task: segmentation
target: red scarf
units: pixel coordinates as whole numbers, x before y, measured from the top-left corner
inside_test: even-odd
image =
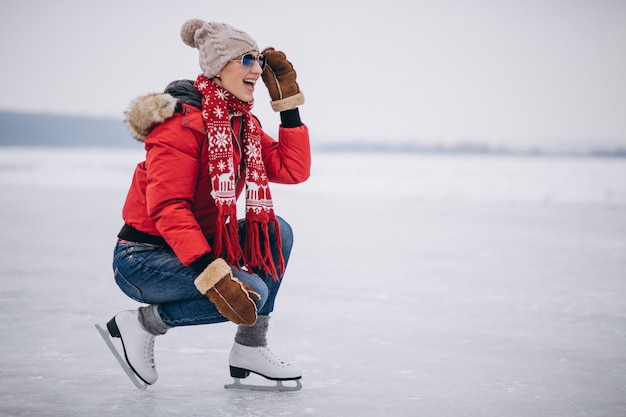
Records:
[[[266,171],[262,158],[261,137],[257,126],[251,118],[250,112],[253,106],[252,102],[242,102],[223,88],[217,85],[201,74],[195,82],[195,87],[202,95],[202,112],[203,122],[207,132],[209,145],[209,170],[212,186],[211,194],[217,207],[216,233],[213,245],[213,251],[216,255],[224,258],[229,264],[263,271],[272,275],[275,280],[279,280],[278,270],[284,271],[279,225],[275,216]],[[241,155],[245,165],[246,202],[245,207],[246,235],[243,251],[240,245],[236,208],[236,180],[233,159],[233,138],[231,132],[230,117],[242,117],[243,135],[243,155]],[[276,265],[272,257],[267,227],[270,222],[274,223],[276,232],[279,258],[279,265]]]

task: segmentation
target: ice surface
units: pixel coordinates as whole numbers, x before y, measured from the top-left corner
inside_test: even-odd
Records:
[[[0,149],[0,334],[0,416],[442,416],[510,417],[573,416],[622,417],[626,415],[626,160],[618,159],[315,153],[313,177],[304,185],[272,187],[278,212],[292,224],[296,234],[295,248],[270,327],[270,347],[303,369],[303,390],[292,393],[242,392],[223,389],[229,381],[227,359],[235,328],[232,324],[178,328],[157,339],[155,351],[160,380],[145,392],[135,389],[93,328],[119,311],[139,306],[115,287],[110,266],[115,235],[121,225],[120,211],[134,166],[142,157],[142,151],[23,149]]]

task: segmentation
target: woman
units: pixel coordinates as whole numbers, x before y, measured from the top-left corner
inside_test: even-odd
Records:
[[[231,374],[237,381],[252,372],[273,380],[297,380],[302,377],[299,369],[278,359],[267,347],[266,336],[268,323],[292,247],[292,230],[284,220],[274,214],[268,182],[295,184],[307,180],[310,169],[309,132],[300,120],[298,106],[304,103],[292,65],[282,52],[269,48],[260,53],[257,44],[249,35],[226,24],[193,19],[182,25],[181,36],[185,43],[198,49],[202,72],[195,82],[186,80],[171,83],[164,93],[145,96],[132,103],[127,113],[127,123],[134,136],[145,144],[146,160],[137,166],[123,210],[124,225],[118,236],[113,265],[117,284],[127,296],[148,305],[133,311],[122,311],[107,323],[109,335],[121,338],[127,364],[120,360],[132,380],[134,372],[145,384],[154,384],[158,377],[154,361],[153,348],[155,336],[165,334],[170,327],[216,323],[229,320],[239,325],[229,360]],[[256,85],[261,77],[269,90],[273,109],[281,113],[278,142],[264,133],[259,122],[251,113]],[[245,191],[245,218],[238,221],[236,200]],[[107,334],[105,340],[113,350]]]

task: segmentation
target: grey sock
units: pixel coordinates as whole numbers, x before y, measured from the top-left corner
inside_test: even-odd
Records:
[[[149,305],[144,307],[140,307],[138,310],[139,321],[146,331],[154,335],[161,335],[165,334],[170,327],[164,323],[160,316],[158,312],[158,305]]]
[[[259,315],[254,325],[248,326],[239,325],[235,337],[235,342],[245,346],[253,347],[266,346],[267,344],[266,336],[269,323],[269,315]]]

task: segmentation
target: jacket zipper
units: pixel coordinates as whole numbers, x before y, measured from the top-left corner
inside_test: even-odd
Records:
[[[230,130],[232,135],[232,139],[236,144],[239,152],[240,160],[236,172],[235,183],[238,183],[239,179],[241,176],[242,167],[244,164],[244,156],[240,140],[243,136],[243,122],[240,118],[240,134],[238,138],[235,133],[233,127],[233,123],[234,117],[230,124]]]

